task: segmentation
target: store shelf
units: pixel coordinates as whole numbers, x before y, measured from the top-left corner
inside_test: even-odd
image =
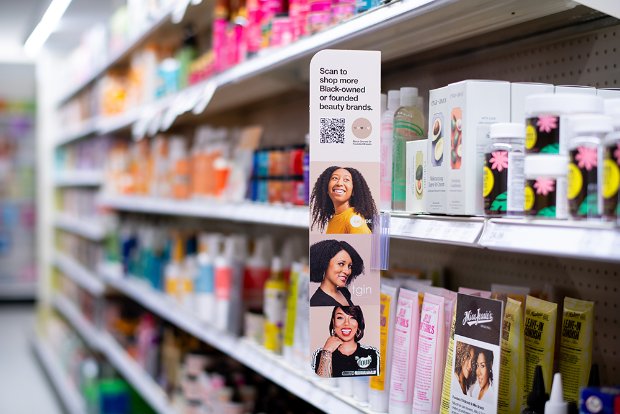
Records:
[[[86,319],[71,301],[61,294],[56,294],[51,302],[54,307],[67,321],[93,351],[99,351],[101,348],[101,334],[99,330],[93,326],[91,322]]]
[[[57,147],[69,144],[81,139],[96,135],[103,135],[117,132],[129,129],[134,122],[138,119],[138,111],[128,111],[127,113],[111,116],[104,116],[96,117],[85,122],[77,129],[67,133],[63,132],[56,140],[55,144]]]
[[[93,135],[98,132],[96,119],[92,119],[84,122],[78,127],[69,131],[63,131],[60,135],[56,140],[56,146],[64,145],[73,141]]]
[[[98,278],[96,274],[90,271],[76,261],[65,254],[58,251],[54,252],[54,265],[66,276],[72,280],[82,288],[86,290],[91,294],[95,296],[99,296],[103,294],[105,290],[105,286],[102,281]]]
[[[176,303],[173,299],[162,293],[154,291],[145,283],[138,280],[124,277],[110,267],[102,265],[100,270],[103,278],[108,284],[167,321],[242,363],[266,378],[285,388],[292,393],[303,399],[328,412],[349,413],[371,412],[356,403],[351,399],[342,397],[330,389],[316,377],[312,377],[291,366],[282,358],[271,353],[247,340],[238,338],[216,329],[209,325],[200,321],[196,317]]]
[[[99,223],[97,218],[90,218],[88,219],[70,215],[66,213],[57,213],[54,222],[56,228],[73,233],[87,239],[94,241],[101,241],[105,236],[105,229],[103,225]]]
[[[229,203],[212,200],[182,200],[160,199],[150,197],[130,196],[114,196],[104,195],[98,198],[99,205],[118,210],[144,213],[217,219],[231,221],[257,223],[298,228],[308,228],[308,208],[304,207],[261,204],[249,202]]]
[[[37,282],[29,282],[31,283],[23,282],[19,283],[15,282],[0,282],[0,300],[34,300],[36,296],[37,290]]]
[[[54,185],[58,187],[76,187],[80,186],[89,187],[93,187],[100,186],[103,182],[104,173],[100,171],[81,171],[77,170],[75,171],[71,171],[57,172],[54,181]]]
[[[402,239],[408,239],[442,243],[466,245],[475,247],[482,231],[485,223],[484,219],[476,217],[468,218],[464,218],[432,216],[424,216],[422,215],[412,216],[404,214],[392,213],[390,221],[390,233],[391,237]]]
[[[479,241],[480,245],[487,248],[506,251],[583,258],[587,259],[620,262],[620,230],[611,223],[597,222],[540,220],[512,219],[492,219],[487,221]]]
[[[56,394],[59,398],[66,411],[71,414],[82,414],[86,412],[86,404],[81,395],[78,391],[73,383],[69,381],[67,376],[58,362],[59,358],[53,355],[52,347],[42,338],[35,336],[32,341],[32,345],[35,353],[39,360],[49,379],[50,384],[55,388]]]
[[[125,352],[115,339],[111,337],[108,333],[102,333],[100,337],[100,350],[114,367],[136,390],[141,396],[154,410],[160,414],[174,413],[166,395],[159,385],[146,373],[142,367]]]

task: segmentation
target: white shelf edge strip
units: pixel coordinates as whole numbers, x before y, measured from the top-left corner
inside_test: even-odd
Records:
[[[37,293],[37,282],[22,282],[14,281],[10,282],[6,281],[1,283],[0,284],[0,299],[14,299],[18,300],[27,299],[34,299]]]
[[[100,337],[101,352],[106,356],[108,360],[116,369],[136,390],[149,405],[156,411],[161,414],[174,413],[163,390],[159,386],[144,370],[144,369],[123,350],[114,338],[107,333],[102,333]]]
[[[181,329],[227,354],[298,396],[322,409],[328,408],[327,412],[352,413],[365,412],[364,408],[357,406],[349,399],[343,399],[323,386],[318,385],[314,380],[291,367],[282,359],[251,343],[218,330],[201,321],[175,303],[172,298],[152,290],[146,283],[121,277],[103,266],[101,272],[107,283],[123,293],[154,313]],[[317,405],[318,400],[321,405]]]
[[[90,293],[95,296],[99,296],[103,294],[105,290],[105,284],[98,278],[96,274],[88,270],[76,261],[65,254],[55,250],[54,257],[54,264],[68,277],[81,287]]]
[[[92,350],[98,351],[101,347],[100,333],[88,320],[83,317],[81,313],[71,301],[61,294],[57,294],[52,300],[53,306],[57,309],[59,313],[65,317],[70,324],[85,341]]]
[[[86,404],[81,395],[72,382],[71,383],[58,362],[59,358],[53,355],[50,347],[45,340],[35,335],[31,341],[35,352],[43,368],[48,375],[52,386],[56,389],[58,395],[61,400],[64,407],[71,414],[82,414],[86,412]]]
[[[98,186],[102,184],[104,176],[102,171],[83,171],[75,170],[77,171],[61,172],[53,180],[55,186]]]
[[[98,204],[126,211],[209,218],[233,221],[250,222],[301,228],[308,228],[308,208],[295,206],[277,206],[247,202],[235,203],[223,203],[211,200],[190,200],[184,201],[180,200],[162,199],[147,197],[115,196],[103,196],[98,199]]]
[[[73,233],[93,241],[101,241],[105,236],[105,228],[100,223],[96,223],[97,218],[81,218],[64,213],[57,213],[54,222],[56,227],[65,231]]]
[[[484,220],[476,218],[460,220],[449,219],[445,218],[429,218],[428,216],[406,217],[392,216],[390,220],[391,227],[390,232],[391,237],[450,243],[470,245],[475,246],[484,226]]]

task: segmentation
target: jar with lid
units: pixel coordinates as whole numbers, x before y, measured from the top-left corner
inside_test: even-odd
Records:
[[[566,180],[568,159],[566,156],[552,155],[532,155],[526,156],[524,164],[525,180],[525,196],[524,210],[526,215],[538,218],[561,219],[566,219],[568,215]]]
[[[483,191],[485,214],[488,216],[519,215],[523,213],[524,205],[524,186],[525,182],[524,173],[525,125],[520,123],[495,123],[490,126],[490,144],[485,153],[485,164],[483,168]]]
[[[594,95],[574,94],[539,94],[528,96],[525,101],[526,125],[526,136],[525,145],[527,154],[555,154],[564,155],[568,154],[569,139],[565,117],[572,114],[603,114],[603,99]]]
[[[602,141],[606,135],[612,131],[612,122],[610,117],[603,115],[576,115],[568,117],[572,137],[569,146],[569,161],[567,175],[567,192],[569,211],[570,216],[574,218],[593,218],[600,217],[602,209],[602,200],[600,185],[602,181],[603,167],[601,162],[602,158]]]

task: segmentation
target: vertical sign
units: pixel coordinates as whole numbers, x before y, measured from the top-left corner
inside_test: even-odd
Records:
[[[310,338],[313,370],[321,377],[375,376],[379,374],[380,360],[380,271],[370,268],[373,248],[372,233],[379,231],[378,211],[375,200],[379,199],[380,163],[380,52],[368,51],[324,50],[314,56],[310,65],[310,271]]]

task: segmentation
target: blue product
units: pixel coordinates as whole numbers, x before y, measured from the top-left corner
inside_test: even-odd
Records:
[[[212,263],[199,265],[197,277],[194,283],[194,289],[195,293],[214,293],[215,269]]]
[[[589,387],[581,389],[580,404],[580,413],[585,414],[614,414],[619,412],[615,410],[615,407],[620,408],[620,387]]]

